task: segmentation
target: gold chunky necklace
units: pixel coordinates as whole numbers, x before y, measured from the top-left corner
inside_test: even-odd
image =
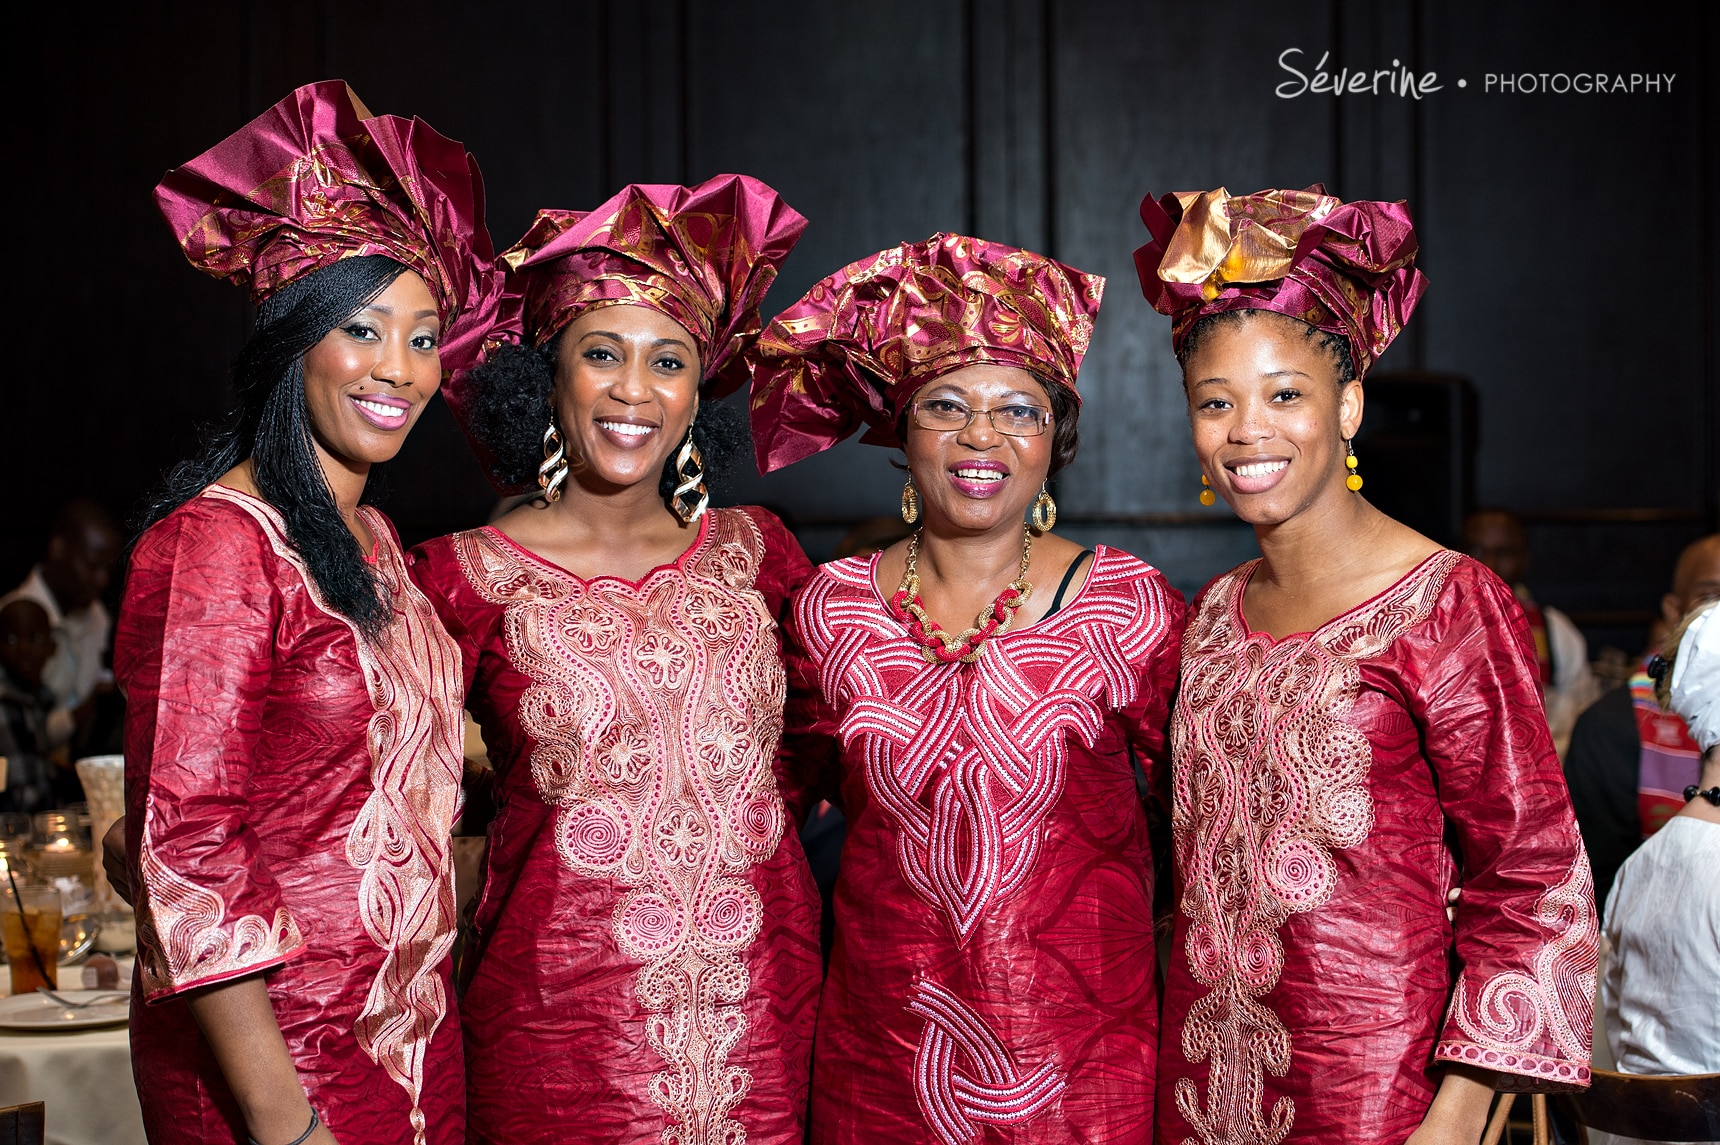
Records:
[[[1018,577],[1007,586],[990,607],[980,612],[973,627],[953,636],[942,630],[927,614],[920,597],[917,557],[923,529],[915,532],[909,542],[905,573],[898,589],[890,601],[891,611],[908,629],[928,663],[976,663],[983,652],[985,641],[995,633],[1006,630],[1016,612],[1030,597],[1033,588],[1027,577],[1033,539],[1031,527],[1024,526],[1024,541]]]

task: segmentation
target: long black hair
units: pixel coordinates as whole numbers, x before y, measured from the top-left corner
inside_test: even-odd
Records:
[[[304,389],[303,354],[388,288],[407,268],[384,255],[346,258],[280,288],[259,306],[256,328],[235,359],[232,375],[241,405],[229,424],[209,428],[199,454],[175,466],[146,504],[139,521],[140,530],[156,523],[247,458],[253,461],[257,490],[284,517],[286,532],[327,604],[372,636],[384,626],[390,609],[358,543],[341,516],[316,453]]]
[[[505,345],[497,349],[470,377],[473,396],[470,402],[469,429],[491,454],[490,477],[501,487],[533,486],[542,457],[542,438],[551,414],[561,334],[541,346]],[[692,438],[703,460],[707,489],[717,490],[751,440],[745,415],[728,402],[702,401],[692,427]],[[659,491],[667,503],[677,483],[672,452],[660,477]]]

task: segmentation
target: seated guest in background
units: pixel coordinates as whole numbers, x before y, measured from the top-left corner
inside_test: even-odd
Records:
[[[3,762],[5,791],[0,792],[0,811],[35,812],[81,798],[81,791],[73,792],[77,779],[68,768],[59,766],[51,759],[46,726],[54,696],[43,686],[44,669],[55,648],[49,612],[31,599],[17,598],[0,606],[0,758]]]
[[[1685,806],[1621,865],[1607,904],[1606,930],[1613,952],[1600,988],[1607,1043],[1621,1073],[1662,1074],[1720,1073],[1720,604],[1710,603],[1670,634],[1667,645],[1670,664],[1657,664],[1656,696],[1684,719],[1696,744],[1704,751],[1699,779],[1684,791]]]
[[[1035,253],[960,235],[939,234],[864,258],[820,282],[772,323],[761,341],[753,385],[754,443],[763,472],[832,446],[866,424],[865,442],[904,449],[909,474],[901,515],[916,532],[880,552],[823,565],[798,598],[790,620],[788,769],[802,778],[790,801],[800,810],[825,795],[849,817],[835,897],[835,940],[818,1016],[811,1140],[818,1145],[949,1145],[987,1141],[1144,1143],[1150,1140],[1158,1018],[1149,840],[1130,753],[1161,775],[1183,600],[1154,567],[1109,546],[1090,550],[1057,535],[1047,479],[1076,457],[1077,380],[1104,282]]]
[[[1533,643],[1512,590],[1477,561],[1446,549],[1382,513],[1365,498],[1351,441],[1363,422],[1366,372],[1400,332],[1426,286],[1404,203],[1340,202],[1317,187],[1231,196],[1223,189],[1144,200],[1141,213],[1155,240],[1135,255],[1147,299],[1170,318],[1202,480],[1253,528],[1262,556],[1216,578],[1201,592],[1187,629],[1173,723],[1173,834],[1178,899],[1159,1065],[1158,1140],[1381,1145],[1476,1142],[1494,1091],[1576,1089],[1588,1085],[1597,932],[1588,865],[1544,719]],[[1461,897],[1448,920],[1447,893],[1460,885]]]
[[[1607,692],[1578,718],[1563,768],[1593,870],[1597,901],[1605,903],[1614,875],[1627,856],[1684,806],[1683,788],[1696,780],[1700,754],[1678,714],[1659,707],[1645,665],[1640,665],[1628,685]],[[1696,540],[1682,552],[1675,567],[1671,590],[1661,600],[1662,621],[1670,628],[1702,603],[1720,598],[1720,533]]]
[[[1601,685],[1590,669],[1586,640],[1563,611],[1538,604],[1523,579],[1531,563],[1524,527],[1516,515],[1500,509],[1482,509],[1470,514],[1464,521],[1462,543],[1466,552],[1486,566],[1511,587],[1526,616],[1534,640],[1547,718],[1556,749],[1563,759],[1578,715],[1600,695]]]
[[[104,663],[113,625],[101,598],[121,549],[121,537],[111,516],[103,506],[88,499],[68,503],[55,514],[45,557],[18,588],[0,599],[0,606],[18,599],[31,599],[47,611],[56,646],[43,674],[44,682],[54,700],[46,733],[53,747],[67,744],[94,719],[94,696],[109,679]]]
[[[450,849],[463,765],[459,651],[411,580],[392,523],[364,500],[370,469],[394,457],[443,379],[489,326],[498,289],[481,214],[482,184],[469,154],[421,121],[371,115],[341,81],[304,86],[157,186],[156,203],[194,267],[250,289],[258,319],[233,368],[240,404],[232,422],[168,475],[133,551],[116,635],[115,674],[126,690],[126,841],[138,923],[137,973],[130,1033],[138,1096],[151,1143],[460,1145],[464,1141],[462,1049],[448,972],[457,919]]]

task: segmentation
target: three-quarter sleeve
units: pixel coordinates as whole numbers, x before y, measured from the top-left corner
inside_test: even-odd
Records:
[[[139,924],[139,967],[144,997],[152,1002],[189,989],[264,971],[285,961],[304,945],[247,818],[247,786],[272,674],[275,634],[282,610],[278,564],[255,522],[241,510],[212,500],[193,500],[146,533],[134,550],[116,634],[115,673],[126,694],[127,842]]]
[[[1467,560],[1454,568],[1436,610],[1421,629],[1402,638],[1414,643],[1405,687],[1435,776],[1439,799],[1460,851],[1462,891],[1453,922],[1459,973],[1434,1058],[1496,1071],[1500,1090],[1537,1091],[1579,1088],[1588,1084],[1598,935],[1590,870],[1539,700],[1536,666],[1526,621],[1506,586]]]

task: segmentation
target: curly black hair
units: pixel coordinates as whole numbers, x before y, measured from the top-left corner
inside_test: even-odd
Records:
[[[1315,341],[1316,345],[1332,358],[1337,383],[1340,388],[1356,379],[1351,344],[1346,336],[1323,330],[1290,315],[1278,315],[1302,326],[1304,336]],[[1264,311],[1249,309],[1235,309],[1207,315],[1194,322],[1176,355],[1180,366],[1186,371],[1188,363],[1205,336],[1218,326],[1239,324]],[[1278,314],[1274,310],[1264,312]]]
[[[1080,403],[1066,388],[1033,373],[1034,378],[1045,390],[1053,416],[1053,430],[1052,453],[1047,478],[1053,477],[1075,460],[1079,446],[1078,426]],[[911,403],[904,406],[898,415],[895,429],[898,442],[906,442]]]
[[[501,487],[533,486],[542,457],[542,436],[550,418],[560,342],[560,334],[541,346],[505,345],[490,354],[485,363],[470,374],[469,426],[474,437],[486,447],[490,456],[489,476]],[[746,417],[738,408],[720,401],[702,401],[692,428],[693,441],[703,458],[706,487],[715,493],[732,471],[736,461],[752,444]],[[658,488],[667,506],[677,483],[673,452],[665,462]]]
[[[346,258],[282,287],[259,306],[256,328],[235,359],[231,375],[241,403],[231,422],[206,428],[200,453],[174,466],[147,501],[136,522],[139,533],[171,513],[241,462],[252,460],[258,493],[281,513],[288,536],[324,600],[368,635],[379,634],[392,614],[381,587],[339,511],[315,450],[304,387],[303,355],[386,289],[408,268],[382,255]],[[380,482],[374,480],[366,486],[365,501],[374,501]]]

